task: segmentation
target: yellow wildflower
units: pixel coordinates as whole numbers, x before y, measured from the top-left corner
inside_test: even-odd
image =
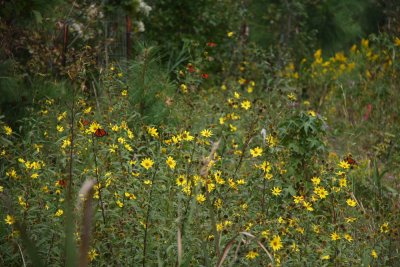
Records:
[[[56,217],[59,217],[63,215],[64,211],[62,209],[58,209],[55,214]]]
[[[331,235],[331,240],[335,241],[340,239],[340,235],[335,232],[337,231],[334,231]]]
[[[10,127],[6,125],[4,126],[3,127],[6,135],[10,136],[12,133],[13,132],[11,127]]]
[[[5,223],[9,225],[13,225],[15,222],[15,220],[13,216],[9,215],[7,215],[5,219]]]
[[[271,248],[275,251],[276,251],[282,248],[283,247],[280,236],[276,235],[274,235],[272,240],[271,240],[269,244]]]
[[[212,131],[208,129],[203,129],[205,130],[202,130],[200,134],[201,134],[201,136],[208,138],[212,136],[213,135]]]
[[[357,205],[357,202],[352,199],[348,198],[350,199],[346,199],[348,200],[346,202],[349,206],[354,207]]]
[[[169,167],[170,169],[174,169],[176,165],[176,161],[172,158],[174,157],[169,156],[166,161],[166,163]]]
[[[255,251],[250,251],[246,254],[245,258],[246,256],[246,259],[252,260],[259,256],[259,253]]]
[[[141,166],[143,167],[147,170],[149,169],[153,166],[154,162],[149,158],[146,158],[141,161]]]
[[[201,204],[206,200],[205,196],[202,194],[198,194],[196,197],[196,201]]]
[[[90,261],[92,261],[99,255],[96,250],[97,249],[91,249],[88,253],[88,257]]]
[[[251,102],[247,100],[241,102],[241,107],[246,110],[248,110],[251,106]]]
[[[262,148],[258,147],[253,148],[255,149],[250,149],[250,154],[254,157],[256,157],[261,156],[263,151]]]

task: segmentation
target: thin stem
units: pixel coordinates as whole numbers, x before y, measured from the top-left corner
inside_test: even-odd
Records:
[[[104,204],[102,198],[100,183],[98,171],[97,154],[96,154],[94,138],[92,135],[92,147],[94,156],[95,170],[96,181],[97,183],[99,195],[100,209],[101,207],[102,217],[104,225],[106,225],[106,219],[105,215]]]
[[[142,263],[143,267],[147,266],[146,265],[146,264],[147,243],[148,227],[148,226],[150,218],[151,208],[151,203],[153,192],[155,176],[156,176],[158,170],[157,167],[156,167],[151,180],[151,186],[149,194],[149,200],[147,208],[147,212],[146,216],[145,227],[144,237],[143,244],[143,258]]]
[[[18,249],[19,247],[19,252],[20,252],[23,263],[23,266],[26,267],[26,264],[24,256],[21,248],[19,244],[17,242]]]
[[[256,133],[253,133],[254,128],[258,120],[258,117],[251,123],[250,128],[250,129],[247,135],[247,138],[241,152],[242,152],[239,160],[238,165],[237,165],[233,175],[233,178],[236,178],[237,173],[239,170],[242,164],[244,158],[245,152],[247,149],[251,139],[255,134]]]

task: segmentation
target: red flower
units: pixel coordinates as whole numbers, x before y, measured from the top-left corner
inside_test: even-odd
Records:
[[[202,78],[207,79],[208,79],[209,75],[207,73],[203,73],[202,76]]]
[[[187,68],[190,73],[191,73],[195,72],[195,68],[192,64],[188,64]]]
[[[212,47],[216,47],[217,45],[217,44],[213,42],[209,42],[208,41],[207,46]]]

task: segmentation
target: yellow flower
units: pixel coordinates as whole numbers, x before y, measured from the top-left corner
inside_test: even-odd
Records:
[[[68,139],[64,139],[62,145],[60,146],[64,149],[70,146],[71,145],[71,141]]]
[[[238,185],[243,185],[247,182],[243,179],[240,179],[236,181]]]
[[[117,125],[113,125],[111,129],[112,131],[117,132],[119,131],[120,127]]]
[[[322,52],[321,48],[320,50],[319,48],[314,54],[314,58],[317,59],[321,58]]]
[[[396,37],[394,41],[395,46],[400,46],[400,38],[398,37]]]
[[[56,128],[58,132],[63,132],[64,131],[64,127],[60,125],[57,125]]]
[[[282,190],[280,187],[273,187],[275,188],[271,189],[273,195],[275,196],[279,196],[281,194]]]
[[[114,144],[112,144],[108,147],[110,148],[108,149],[110,153],[115,153],[118,148],[118,145]]]
[[[385,223],[381,225],[380,230],[381,233],[388,233],[390,231],[389,224],[390,223],[386,222]]]
[[[261,156],[263,151],[262,148],[258,147],[253,148],[255,149],[250,149],[250,154],[254,157],[256,157]]]
[[[241,107],[246,110],[248,110],[251,106],[251,102],[247,100],[241,102]]]
[[[343,178],[339,179],[339,186],[342,187],[346,187],[347,186],[347,182],[346,178]]]
[[[192,136],[191,136],[189,131],[184,131],[181,135],[182,139],[186,141],[191,141],[195,138]]]
[[[201,134],[201,136],[208,138],[212,136],[213,135],[212,131],[208,129],[203,129],[205,130],[202,130],[200,134]]]
[[[9,215],[7,215],[5,219],[5,223],[11,225],[15,223],[15,220],[13,216]]]
[[[329,260],[330,259],[330,255],[328,254],[324,255],[322,255],[321,258],[323,260]]]
[[[368,48],[369,44],[369,40],[367,39],[363,39],[361,40],[361,44],[364,48]]]
[[[39,174],[35,173],[34,172],[31,176],[32,179],[35,179],[39,177]]]
[[[129,139],[133,139],[134,137],[134,135],[130,129],[127,129],[126,131]]]
[[[349,206],[354,207],[357,205],[357,202],[352,199],[348,198],[350,199],[346,199],[348,200],[346,202]]]
[[[4,126],[3,127],[5,131],[5,134],[9,136],[11,135],[13,131],[12,132],[12,128],[6,125]]]
[[[237,129],[237,127],[231,124],[229,124],[229,127],[231,132],[235,132]]]
[[[89,106],[88,108],[84,109],[83,113],[84,111],[84,114],[89,114],[91,112],[92,108],[92,107]]]
[[[298,100],[297,99],[296,95],[293,93],[289,93],[287,96],[289,100],[294,101]]]
[[[334,231],[331,235],[331,240],[336,241],[336,240],[340,240],[340,235],[335,232],[337,231]]]
[[[344,236],[344,237],[348,242],[352,242],[353,240],[352,236],[350,234],[346,233]]]
[[[320,187],[315,187],[314,189],[314,193],[318,195],[320,198],[321,199],[327,198],[325,197],[328,195],[328,191],[323,187],[319,186]]]
[[[345,217],[346,223],[351,223],[356,221],[357,219],[358,218],[351,217],[347,217],[346,219]]]
[[[25,209],[27,208],[27,204],[24,199],[23,196],[18,196],[18,201],[19,205]]]
[[[86,129],[85,133],[89,134],[93,134],[95,133],[97,129],[101,129],[102,128],[101,125],[96,122],[92,122],[88,129]]]
[[[282,248],[283,247],[280,236],[276,235],[274,235],[272,240],[271,240],[269,244],[271,248],[275,251],[276,251]]]
[[[278,141],[277,138],[270,134],[266,137],[266,141],[269,147],[274,147],[276,146]]]
[[[150,158],[146,158],[141,161],[141,166],[145,168],[147,170],[151,168],[154,163]]]
[[[124,205],[120,200],[117,200],[116,203],[121,209]]]
[[[186,179],[183,175],[179,175],[179,176],[176,180],[176,184],[179,186],[185,186],[183,185],[187,184],[187,180]]]
[[[378,259],[378,255],[377,252],[373,249],[371,252],[371,256],[376,259],[377,257]]]
[[[228,32],[227,35],[230,39],[231,38],[234,36],[235,32],[231,31],[232,32]]]
[[[297,204],[302,202],[303,200],[304,202],[304,197],[302,196],[293,196],[295,204],[296,203]]]
[[[320,178],[318,177],[312,177],[312,179],[311,180],[314,185],[319,185],[320,183]]]
[[[56,217],[59,217],[63,215],[64,211],[62,209],[58,209],[55,214]]]
[[[308,201],[303,201],[303,207],[306,208],[307,211],[313,211],[314,210],[311,204],[312,203],[306,202]]]
[[[186,85],[185,84],[181,84],[180,87],[180,88],[183,93],[187,93],[188,91],[188,89]]]
[[[148,135],[149,133],[152,137],[156,138],[160,137],[159,136],[157,131],[159,131],[154,127],[148,127],[147,129]]]
[[[216,226],[218,232],[219,230],[219,232],[223,230],[223,226],[224,226],[222,222],[220,224],[219,222]]]
[[[196,201],[201,204],[206,200],[205,196],[202,194],[198,194],[196,197]]]
[[[97,249],[91,249],[88,253],[88,257],[90,261],[92,261],[99,255],[96,250]]]
[[[259,256],[259,253],[255,251],[250,251],[246,254],[245,258],[246,256],[246,259],[252,260]]]
[[[6,172],[6,176],[9,177],[13,178],[17,178],[17,171],[16,173],[15,169],[11,168],[13,169],[11,169],[7,171]]]
[[[339,162],[338,166],[344,169],[349,169],[350,168],[350,164],[347,162],[343,160]]]
[[[315,111],[311,110],[308,111],[308,115],[310,115],[312,117],[316,117],[316,115]]]
[[[169,156],[166,161],[166,163],[169,167],[170,169],[174,169],[176,165],[176,161],[170,156]]]
[[[125,197],[131,200],[135,200],[136,198],[137,197],[133,194],[128,192],[125,192]]]
[[[127,96],[128,95],[128,91],[127,90],[123,90],[121,93],[122,96]]]

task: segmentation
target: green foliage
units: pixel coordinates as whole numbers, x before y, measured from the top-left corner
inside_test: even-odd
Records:
[[[33,51],[43,51],[19,57],[14,61],[3,61],[1,87],[5,94],[0,117],[0,224],[0,265],[71,266],[219,266],[259,266],[267,264],[274,266],[393,266],[399,262],[398,243],[399,158],[398,92],[400,39],[386,34],[372,36],[346,51],[327,58],[322,50],[316,50],[310,59],[306,52],[321,39],[310,25],[311,13],[317,14],[316,19],[332,15],[334,30],[342,29],[340,18],[354,6],[363,11],[375,3],[316,1],[273,1],[268,12],[277,21],[294,23],[272,29],[267,39],[284,35],[280,43],[268,51],[248,42],[239,25],[246,26],[248,17],[261,2],[246,7],[246,1],[200,1],[189,4],[167,1],[154,2],[154,21],[164,22],[163,32],[153,28],[147,38],[167,42],[162,48],[138,44],[136,56],[128,62],[114,62],[106,68],[99,68],[95,59],[103,44],[96,43],[99,24],[86,13],[92,2],[84,0],[74,12],[75,23],[87,22],[88,35],[72,34],[77,38],[68,56],[67,65],[53,76],[42,59],[47,56],[48,47],[39,45],[48,38],[46,31],[38,31],[37,38],[28,41]],[[363,31],[361,24],[355,22],[344,35],[353,36]],[[180,8],[188,9],[190,16],[176,17],[167,13]],[[107,1],[132,9],[137,1]],[[297,42],[298,48],[299,62],[289,48]],[[187,21],[177,33],[172,31],[173,25]],[[15,105],[23,95],[28,98],[27,105]],[[19,119],[11,117],[21,109],[27,114]],[[11,58],[8,49],[3,49],[3,58]],[[172,47],[174,52],[164,52],[165,47]]]
[[[384,9],[380,7],[379,1],[365,1],[361,0],[353,1],[328,1],[324,0],[312,1],[276,1],[267,0],[263,1],[253,1],[249,8],[252,15],[250,18],[250,24],[255,34],[252,36],[253,40],[264,47],[275,46],[281,49],[289,49],[297,59],[298,58],[310,52],[310,49],[322,48],[323,50],[331,53],[345,48],[368,34],[378,32],[380,26],[385,23],[383,14]]]
[[[237,12],[240,7],[240,2],[229,0],[218,1],[204,0],[192,2],[184,1],[162,0],[160,1],[148,1],[153,9],[149,17],[145,22],[148,30],[146,36],[147,40],[154,42],[169,54],[173,50],[179,50],[182,46],[182,42],[186,40],[190,42],[193,41],[202,44],[209,42],[214,42],[219,45],[229,31],[238,31],[240,22],[242,18]]]

